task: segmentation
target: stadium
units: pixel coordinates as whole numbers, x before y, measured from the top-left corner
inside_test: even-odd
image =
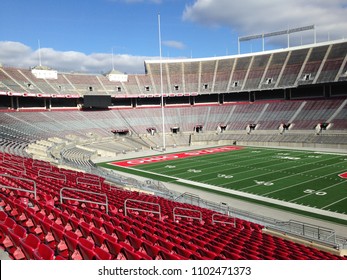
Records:
[[[41,65],[28,69],[5,66],[0,66],[0,158],[1,210],[0,245],[10,259],[81,260],[293,260],[345,260],[347,254],[347,39],[254,53],[205,58],[150,60],[144,62],[145,74],[124,74],[114,69],[105,75],[61,72]]]

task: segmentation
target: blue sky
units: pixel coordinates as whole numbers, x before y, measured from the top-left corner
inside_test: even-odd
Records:
[[[162,46],[162,56],[171,58],[190,57],[198,58],[237,54],[237,37],[242,36],[314,24],[316,25],[318,41],[347,38],[347,0],[290,0],[245,0],[241,1],[231,0],[63,0],[57,1],[49,0],[0,0],[0,64],[21,67],[30,67],[38,64],[38,42],[40,40],[42,64],[61,70],[91,72],[108,71],[112,66],[111,54],[113,49],[115,68],[123,72],[139,73],[144,71],[143,60],[159,57],[158,28],[158,14],[160,14]],[[293,35],[291,39],[293,45],[313,42],[313,31],[307,31],[297,36]],[[266,49],[285,47],[286,38],[273,38],[266,42]],[[261,51],[259,42],[241,44],[241,52]]]

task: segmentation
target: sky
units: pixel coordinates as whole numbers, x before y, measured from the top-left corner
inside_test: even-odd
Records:
[[[41,64],[59,71],[98,73],[106,73],[113,68],[127,74],[140,74],[144,72],[144,60],[159,59],[161,49],[162,58],[202,58],[238,54],[238,37],[264,33],[311,25],[316,25],[317,42],[347,38],[347,0],[188,0],[29,0],[0,0],[0,64],[4,66],[25,67],[32,67]],[[290,46],[313,43],[314,32],[311,30],[290,35]],[[266,38],[265,50],[287,47],[287,36]],[[246,53],[262,51],[261,39],[241,43],[240,53]]]

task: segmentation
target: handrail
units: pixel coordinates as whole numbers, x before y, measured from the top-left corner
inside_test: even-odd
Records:
[[[15,157],[16,158],[12,158],[12,157],[9,159],[5,157],[5,153],[2,153],[2,162],[5,163],[12,163],[10,164],[17,163],[22,163],[20,164],[24,165],[24,160],[23,158],[19,159]]]
[[[176,219],[176,217],[190,218],[198,220],[201,222],[202,220],[202,212],[200,211],[188,208],[178,207],[174,207],[173,212],[173,217],[175,221]],[[177,214],[175,213],[177,209],[182,210],[190,211],[193,212],[201,214],[199,215],[200,217],[189,216],[185,215]]]
[[[294,220],[290,220],[282,223],[278,223],[274,225],[268,225],[267,228],[274,230],[284,231],[288,234],[290,234],[298,236],[318,242],[324,242],[322,243],[332,244],[334,247],[337,246],[337,237],[335,231],[332,229],[315,225]]]
[[[52,165],[48,163],[39,161],[33,161],[32,166],[33,167],[42,168],[46,169],[47,167],[47,170],[52,171]]]
[[[63,203],[63,199],[69,199],[69,200],[82,202],[93,203],[100,205],[104,205],[106,209],[106,213],[108,214],[108,198],[106,194],[104,193],[100,193],[89,191],[76,189],[74,188],[64,187],[60,189],[60,203]],[[81,199],[73,197],[63,196],[63,190],[71,190],[75,192],[78,192],[90,194],[97,195],[105,197],[105,203],[94,201],[93,200]]]
[[[37,191],[36,182],[33,180],[19,177],[7,174],[0,174],[0,176],[5,177],[16,179],[23,181],[29,182],[33,183],[34,190],[30,190],[21,188],[17,188],[3,185],[0,185],[0,186],[8,189],[17,190],[25,192],[31,193],[35,194],[34,195],[35,200],[37,197]]]
[[[38,177],[44,177],[57,180],[61,180],[64,181],[65,184],[67,180],[66,181],[66,176],[65,174],[52,172],[49,170],[40,169],[38,173]],[[60,179],[57,175],[60,175],[61,177]]]
[[[236,226],[236,217],[234,217],[227,215],[216,213],[215,212],[212,216],[212,224],[219,223],[221,223],[233,225],[234,229]],[[216,215],[217,216],[229,218],[233,218],[233,222],[223,221],[215,220]]]
[[[194,194],[189,192],[185,192],[183,193],[177,197],[176,196],[175,200],[179,200],[181,198],[187,198],[191,200],[191,202],[194,200],[198,201],[199,204],[200,199],[199,195]]]
[[[83,184],[91,186],[96,186],[100,188],[101,190],[101,183],[100,179],[94,179],[86,177],[77,177],[76,179],[76,183],[79,184]]]
[[[22,167],[23,166],[18,166],[14,165],[10,167],[1,166],[1,168],[6,170],[9,171],[19,172],[25,175],[26,175],[26,170],[25,166]],[[13,168],[14,166],[19,167],[20,167],[24,168],[22,170],[14,168]]]
[[[160,221],[161,219],[161,208],[160,204],[156,203],[147,202],[139,200],[130,199],[126,199],[124,203],[124,215],[127,216],[128,210],[133,210],[143,212],[158,214],[159,216]],[[137,208],[129,207],[127,206],[127,202],[133,202],[145,204],[149,205],[153,205],[158,206],[158,211],[142,209],[143,208]]]

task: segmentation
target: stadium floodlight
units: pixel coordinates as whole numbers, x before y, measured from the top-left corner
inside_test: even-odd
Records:
[[[246,36],[238,37],[238,52],[240,55],[240,42],[250,41],[253,40],[258,39],[262,39],[262,46],[264,52],[265,46],[265,38],[276,36],[287,35],[287,45],[289,49],[290,44],[289,35],[293,33],[306,31],[309,30],[314,30],[314,43],[316,43],[316,34],[315,25],[309,25],[307,26],[300,27],[296,28],[293,28],[279,31],[269,32],[271,33],[266,33],[251,35]]]

